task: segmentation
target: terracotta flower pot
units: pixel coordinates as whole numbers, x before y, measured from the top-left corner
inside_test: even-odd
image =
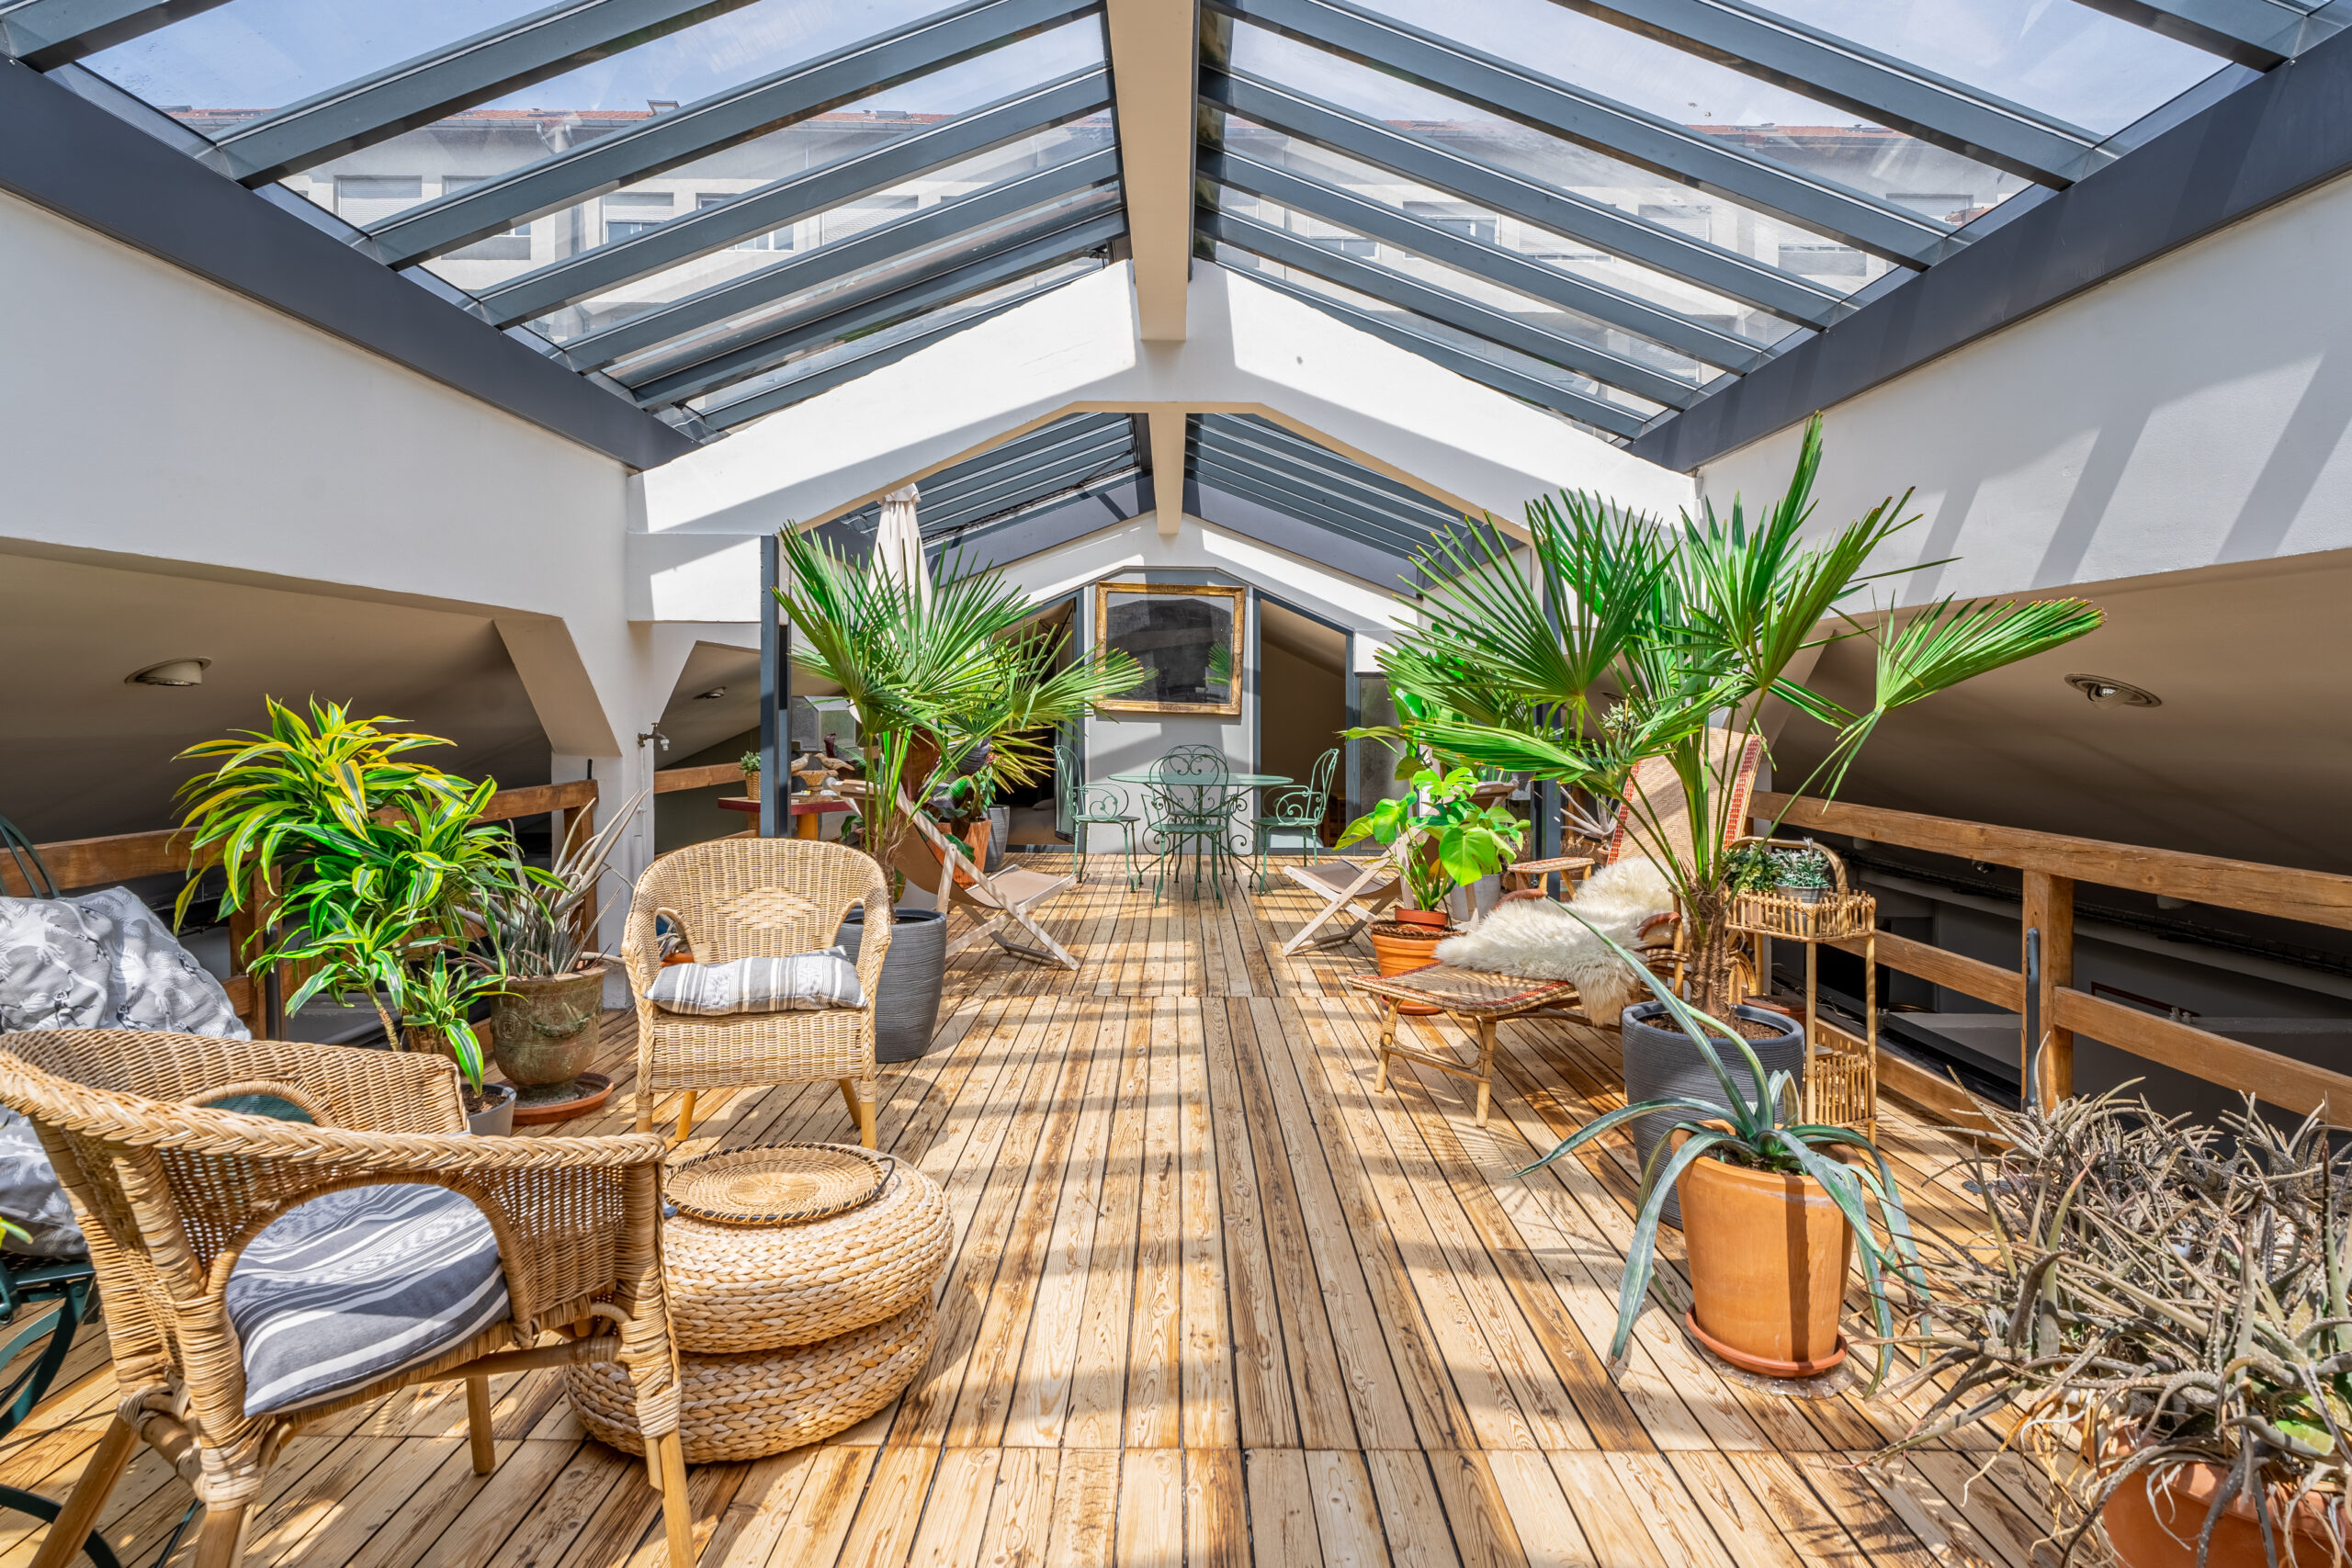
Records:
[[[593,1065],[598,1036],[605,966],[555,976],[511,977],[507,992],[493,998],[492,1055],[507,1080],[535,1100],[565,1099],[575,1080]]]
[[[1399,924],[1442,931],[1452,924],[1450,912],[1444,909],[1428,909],[1400,906],[1392,910],[1392,917]]]
[[[1848,1353],[1838,1325],[1851,1253],[1851,1230],[1826,1190],[1810,1178],[1747,1168],[1702,1156],[1677,1180],[1694,1302],[1688,1323],[1702,1345],[1735,1365],[1770,1377],[1813,1376],[1838,1365]]]
[[[2169,1471],[2169,1485],[2142,1476],[2126,1482],[2106,1504],[2101,1517],[2118,1560],[2127,1568],[2195,1568],[2197,1541],[2224,1478],[2220,1467],[2199,1464]],[[2253,1504],[2243,1495],[2233,1499],[2215,1526],[2204,1568],[2260,1568],[2266,1562],[2261,1527]],[[2324,1515],[2316,1497],[2307,1499],[2293,1519],[2292,1561],[2299,1564],[2325,1564],[2335,1561]],[[2273,1514],[2272,1527],[2280,1562],[2290,1561],[2285,1522]]]
[[[1399,927],[1385,931],[1377,923],[1366,931],[1375,954],[1378,974],[1391,976],[1434,963],[1434,948],[1444,933],[1442,929]],[[1428,1004],[1400,1004],[1399,1012],[1407,1016],[1430,1016],[1442,1010]]]

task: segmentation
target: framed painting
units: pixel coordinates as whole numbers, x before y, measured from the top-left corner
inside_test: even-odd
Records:
[[[1245,648],[1246,590],[1229,586],[1107,581],[1095,584],[1095,634],[1097,648],[1126,651],[1144,669],[1145,681],[1130,692],[1098,705],[1103,712],[1155,713],[1230,717],[1238,716],[1241,671]]]

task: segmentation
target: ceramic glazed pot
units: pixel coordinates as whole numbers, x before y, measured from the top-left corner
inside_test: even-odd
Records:
[[[1693,1042],[1676,1026],[1657,1027],[1653,1021],[1666,1016],[1663,1004],[1653,1001],[1627,1009],[1621,1019],[1624,1083],[1629,1102],[1660,1099],[1692,1099],[1721,1105],[1723,1087]],[[1777,1035],[1747,1042],[1768,1074],[1784,1070],[1802,1077],[1804,1052],[1802,1024],[1774,1012],[1742,1005],[1736,1016],[1775,1026]],[[1667,1137],[1678,1116],[1662,1112],[1637,1118],[1630,1124],[1637,1156],[1644,1169],[1653,1149]],[[1753,1094],[1745,1058],[1732,1043],[1724,1041],[1717,1050],[1735,1084]],[[1668,1195],[1661,1216],[1665,1224],[1681,1225],[1679,1192]]]
[[[485,1102],[482,1109],[468,1113],[468,1131],[475,1135],[505,1135],[512,1133],[516,1090],[504,1083],[488,1083],[484,1091]]]
[[[1849,1226],[1825,1189],[1811,1178],[1752,1169],[1702,1156],[1678,1179],[1693,1302],[1688,1321],[1694,1334],[1710,1350],[1736,1366],[1768,1376],[1793,1378],[1815,1375],[1839,1364],[1848,1351],[1838,1327],[1853,1240]]]
[[[1379,975],[1393,976],[1434,963],[1434,947],[1445,933],[1442,927],[1407,927],[1385,931],[1377,922],[1366,931],[1374,949]],[[1431,1016],[1442,1010],[1427,1004],[1399,1004],[1399,1012],[1406,1016]]]
[[[894,928],[884,960],[876,999],[876,1059],[886,1062],[912,1060],[932,1047],[944,980],[947,921],[938,910],[896,909]],[[862,945],[864,909],[853,910],[836,936],[854,964]]]
[[[2219,1467],[2199,1464],[2171,1471],[2168,1485],[2151,1485],[2145,1477],[2127,1481],[2103,1507],[2102,1519],[2118,1560],[2127,1568],[2195,1568],[2197,1541],[2223,1479]],[[2216,1525],[2204,1568],[2260,1568],[2266,1562],[2261,1527],[2253,1504],[2242,1495],[2232,1500]],[[2292,1537],[2294,1562],[2323,1565],[2335,1561],[2324,1517],[2315,1498],[2295,1512]],[[2280,1562],[2289,1561],[2289,1540],[2276,1514],[2271,1523]]]
[[[579,1076],[592,1066],[598,1037],[605,967],[600,966],[559,976],[510,977],[507,992],[493,998],[492,1015],[492,1056],[507,1080],[524,1091],[546,1090],[530,1096],[539,1100],[568,1098]]]

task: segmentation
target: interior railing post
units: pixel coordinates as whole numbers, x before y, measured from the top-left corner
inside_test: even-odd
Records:
[[[2023,874],[2023,929],[2039,936],[2035,961],[2026,971],[2030,990],[2024,1060],[2030,1069],[2039,1072],[2034,1087],[2039,1103],[2048,1106],[2074,1094],[2074,1032],[2055,1025],[2057,990],[2073,985],[2074,880],[2049,873],[2028,870]]]
[[[785,771],[789,760],[788,746],[782,732],[780,707],[789,701],[776,592],[781,581],[780,542],[775,534],[766,534],[761,540],[760,666],[761,671],[760,749],[761,753],[759,836],[770,838],[785,836],[788,828],[784,819],[788,807]]]

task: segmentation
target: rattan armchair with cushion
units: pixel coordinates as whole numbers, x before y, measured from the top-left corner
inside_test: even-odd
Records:
[[[696,1089],[836,1080],[867,1148],[875,1145],[876,1049],[874,1008],[893,927],[889,888],[874,859],[856,848],[823,840],[729,838],[689,845],[654,861],[638,879],[625,929],[622,954],[638,1015],[637,1127],[649,1129],[659,1096],[676,1089],[687,1091],[676,1127],[679,1140],[691,1134]],[[832,947],[848,911],[863,904],[865,919],[856,967],[864,999],[862,1007],[711,1016],[667,1012],[654,1005],[650,994],[662,961],[656,919],[671,918],[700,964],[780,957]]]
[[[662,1143],[646,1135],[533,1139],[469,1134],[453,1064],[440,1056],[130,1031],[42,1031],[0,1035],[0,1100],[33,1122],[74,1205],[101,1284],[119,1400],[115,1416],[38,1556],[34,1568],[62,1568],[76,1551],[142,1438],[192,1483],[204,1508],[198,1568],[231,1568],[272,1462],[288,1437],[311,1422],[414,1382],[465,1379],[475,1471],[492,1470],[489,1376],[578,1361],[620,1361],[628,1371],[665,1514],[672,1564],[692,1562],[691,1514],[677,1430],[681,1391],[658,1254]],[[219,1110],[221,1100],[268,1095],[295,1107],[310,1122]]]

